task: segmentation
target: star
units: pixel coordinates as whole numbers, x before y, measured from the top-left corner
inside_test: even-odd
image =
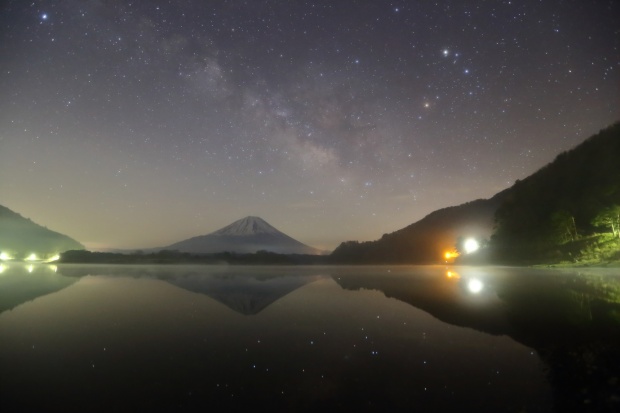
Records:
[[[517,2],[480,2],[476,9],[439,7],[433,2],[417,2],[413,8],[402,2],[292,2],[281,8],[275,0],[256,2],[176,2],[173,9],[163,0],[144,2],[108,2],[106,8],[78,0],[66,0],[46,6],[41,2],[15,1],[0,14],[0,26],[10,28],[11,42],[5,42],[0,77],[4,99],[0,99],[0,178],[2,204],[81,241],[112,248],[154,248],[220,228],[243,216],[258,215],[308,244],[319,243],[328,250],[347,240],[368,241],[414,222],[436,209],[491,196],[618,119],[620,73],[612,63],[618,61],[616,16],[620,14],[620,2],[593,2],[591,7],[579,8],[535,0]],[[32,30],[32,25],[14,23],[31,21],[44,30]],[[374,213],[385,220],[367,220]],[[163,212],[175,219],[161,220]],[[489,16],[494,24],[481,23]]]

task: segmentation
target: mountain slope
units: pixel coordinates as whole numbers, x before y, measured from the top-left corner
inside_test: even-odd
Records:
[[[620,211],[620,123],[616,123],[588,139],[573,149],[559,154],[554,161],[511,187],[510,195],[496,212],[497,228],[492,240],[496,256],[505,261],[507,257],[519,260],[529,259],[535,261],[554,262],[558,260],[576,260],[578,256],[583,256],[591,248],[603,250],[603,244],[617,242]],[[603,259],[594,253],[593,259]],[[600,239],[587,239],[594,236]]]
[[[283,254],[306,254],[319,255],[320,251],[304,244],[279,231],[259,217],[248,216],[214,232],[209,234],[195,237],[169,245],[166,249],[192,253],[215,253],[219,252],[252,253],[262,250]]]
[[[32,253],[42,256],[51,255],[69,250],[84,249],[83,245],[71,238],[67,236],[51,230],[37,224],[6,207],[0,205],[0,251],[8,254],[18,259],[22,259]]]
[[[442,262],[445,251],[453,249],[458,237],[488,238],[492,234],[494,223],[494,214],[506,195],[504,191],[489,199],[481,199],[456,206],[446,208],[435,211],[418,221],[400,230],[385,235],[379,240],[359,243],[355,241],[344,242],[331,253],[330,259],[336,263],[356,263],[373,264],[396,263],[409,263],[428,264]]]
[[[487,238],[493,233],[488,252],[490,259],[501,262],[552,262],[584,254],[583,250],[603,248],[602,242],[583,239],[598,229],[613,233],[617,238],[620,224],[620,212],[610,217],[608,211],[620,211],[620,123],[616,123],[588,139],[572,150],[562,153],[552,162],[533,174],[487,200],[477,200],[464,204],[435,211],[419,221],[393,233],[384,235],[380,240],[359,243],[355,241],[344,242],[329,256],[334,263],[437,263],[442,261],[442,252],[455,246],[458,237],[472,236],[478,238]]]

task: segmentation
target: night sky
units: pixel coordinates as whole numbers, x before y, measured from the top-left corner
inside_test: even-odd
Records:
[[[614,1],[246,1],[4,1],[0,5],[0,204],[54,230],[68,234],[91,248],[142,248],[164,246],[189,237],[209,233],[247,215],[259,216],[290,236],[318,248],[333,249],[343,240],[370,240],[413,223],[434,210],[490,196],[530,174],[601,129],[620,119],[620,2]]]

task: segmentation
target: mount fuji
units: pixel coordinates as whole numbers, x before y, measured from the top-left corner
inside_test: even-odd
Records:
[[[318,255],[323,252],[304,244],[281,232],[259,217],[248,216],[207,235],[197,236],[168,246],[167,249],[191,253],[216,253],[220,252],[253,253],[261,250],[283,254],[303,254]]]

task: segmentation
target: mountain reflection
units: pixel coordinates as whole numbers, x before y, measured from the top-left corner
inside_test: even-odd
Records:
[[[79,407],[102,403],[99,411],[114,411],[109,401],[129,399],[133,406],[173,405],[188,395],[201,407],[211,400],[228,401],[231,394],[240,395],[234,406],[248,406],[259,401],[280,411],[315,411],[331,404],[357,408],[361,411],[404,411],[421,402],[421,411],[455,411],[464,403],[472,409],[495,406],[497,411],[549,411],[551,386],[556,411],[618,411],[620,392],[620,280],[613,271],[562,271],[485,267],[310,267],[94,265],[33,265],[10,263],[0,271],[0,305],[2,325],[0,391],[8,407],[20,406],[28,399],[22,411],[42,411],[48,400],[62,407],[68,394],[80,398]],[[63,290],[60,294],[32,305],[28,301]],[[43,397],[27,399],[32,388],[42,389]],[[263,310],[295,291],[295,296]],[[109,389],[112,399],[99,392],[100,387]],[[540,361],[544,363],[548,383],[544,382]],[[20,311],[5,311],[25,303]],[[60,376],[65,380],[46,387]]]
[[[176,287],[196,293],[205,295],[244,315],[254,315],[260,312],[276,301],[307,284],[326,277],[312,272],[307,275],[298,275],[300,268],[282,267],[256,267],[252,266],[244,267],[212,266],[141,266],[105,265],[103,266],[63,266],[60,271],[73,277],[80,277],[88,275],[98,275],[140,278],[144,277],[160,279]]]
[[[380,274],[363,271],[352,272],[347,270],[335,271],[331,275],[342,288],[350,290],[369,289],[381,291],[388,297],[397,299],[427,312],[445,322],[494,334],[504,334],[523,344],[536,350],[548,367],[548,378],[553,386],[557,411],[617,411],[620,405],[620,280],[612,270],[604,274],[599,270],[573,270],[557,271],[528,269],[470,268],[438,270],[431,267],[419,267],[412,278],[411,271],[384,272]]]
[[[320,278],[320,276],[285,276],[281,275],[268,278],[259,278],[250,275],[244,276],[217,276],[213,275],[207,276],[195,274],[165,280],[166,282],[189,291],[206,295],[225,305],[233,310],[245,315],[255,315],[276,301],[303,286]]]
[[[504,305],[492,288],[492,280],[486,280],[485,274],[478,271],[474,272],[460,273],[453,271],[438,271],[436,267],[418,267],[413,278],[410,271],[393,271],[380,273],[365,271],[358,272],[340,271],[333,273],[333,277],[342,288],[351,290],[368,289],[381,291],[388,297],[400,300],[428,312],[440,320],[454,325],[470,327],[492,334],[506,334],[511,328],[507,315],[504,311]],[[485,283],[489,285],[473,294],[468,287],[471,280],[475,280],[483,285]]]
[[[57,267],[53,265],[41,265],[21,263],[14,263],[6,264],[2,263],[0,266],[0,313],[14,308],[22,304],[33,300],[39,297],[54,293],[62,290],[74,284],[77,280],[76,278],[66,277],[57,272]]]

